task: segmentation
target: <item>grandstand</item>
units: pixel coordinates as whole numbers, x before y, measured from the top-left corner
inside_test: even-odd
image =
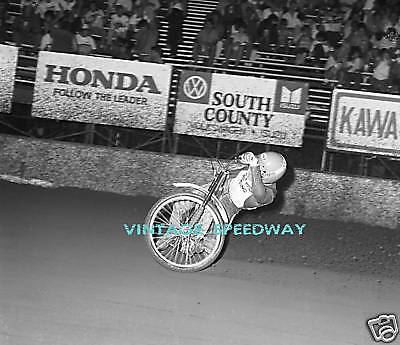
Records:
[[[324,142],[326,138],[332,94],[332,82],[328,84],[324,76],[324,68],[311,64],[301,65],[295,64],[295,53],[293,45],[287,53],[280,53],[275,51],[260,53],[257,60],[242,60],[237,67],[224,67],[222,59],[217,59],[212,67],[202,63],[192,64],[193,45],[197,35],[203,26],[206,16],[219,5],[217,0],[187,0],[187,13],[183,25],[183,40],[179,46],[177,55],[172,57],[167,46],[167,39],[168,23],[166,19],[166,8],[162,6],[157,15],[160,21],[159,34],[159,45],[162,49],[163,61],[174,66],[169,109],[169,115],[172,120],[176,105],[178,78],[181,71],[188,69],[211,72],[266,78],[275,78],[305,82],[309,84],[308,116],[304,135],[306,152],[312,156],[313,163],[306,164],[305,168],[334,170],[335,156],[340,158],[341,154],[328,154],[324,148]],[[31,47],[23,45],[19,55],[16,82],[17,93],[14,100],[14,119],[2,117],[3,132],[15,134],[33,135],[29,129],[33,126],[42,127],[46,121],[41,119],[34,119],[27,117],[32,99],[32,93],[37,61],[37,54],[32,52]],[[244,146],[251,147],[250,143],[245,144],[237,142],[235,147],[223,140],[213,140],[201,138],[189,138],[168,133],[161,136],[162,150],[185,153],[184,144],[179,150],[179,143],[184,142],[192,148],[199,145],[203,147],[205,152],[199,154],[208,154],[216,151],[216,156],[227,157],[237,150],[242,150]],[[97,125],[92,127],[96,129],[95,134],[99,134],[98,144],[111,145],[115,142],[116,135],[120,138],[137,132],[146,139],[133,145],[131,139],[119,140],[119,143],[124,142],[123,146],[159,150],[152,145],[160,138],[150,131],[139,130]],[[13,44],[11,26],[13,17],[21,15],[21,5],[19,1],[11,0],[8,9],[9,17],[6,44]],[[360,164],[350,172],[358,174],[366,174],[370,157],[358,156]],[[388,176],[397,177],[396,165],[393,161],[379,158],[379,162],[384,162]],[[67,131],[55,131],[53,138],[64,140],[74,139],[81,140]],[[363,72],[363,80],[362,87],[369,87],[368,79],[372,73]],[[74,124],[80,133],[83,129],[82,124]],[[293,157],[299,157],[299,150],[293,150]],[[353,160],[355,156],[345,155],[344,160],[348,159]],[[64,129],[72,124],[61,124]],[[294,164],[301,166],[301,159]],[[94,54],[103,57],[108,56],[103,54]],[[83,139],[92,143],[93,139]],[[216,149],[208,147],[216,145]],[[24,119],[18,119],[22,114]],[[156,141],[151,139],[156,136]]]
[[[198,33],[201,29],[205,20],[207,14],[216,8],[218,1],[214,0],[189,0],[187,4],[187,15],[184,21],[183,32],[183,42],[179,46],[177,57],[173,58],[169,56],[169,50],[167,47],[167,34],[168,24],[164,17],[165,9],[159,14],[161,25],[159,31],[160,35],[159,40],[159,45],[163,48],[164,61],[173,65],[180,69],[184,69],[194,67],[199,70],[215,71],[241,75],[250,75],[265,78],[281,78],[306,81],[310,83],[309,104],[311,112],[309,120],[307,124],[308,134],[319,136],[324,134],[328,121],[328,115],[331,93],[331,89],[325,86],[323,74],[323,68],[312,66],[299,66],[294,64],[295,54],[283,54],[271,52],[264,54],[262,58],[256,61],[243,60],[239,67],[234,69],[221,67],[222,63],[218,60],[214,68],[198,65],[194,65],[189,64],[192,57],[193,44]],[[19,58],[19,65],[17,77],[18,82],[24,84],[31,84],[35,79],[36,56],[30,56],[22,53]],[[21,14],[21,4],[17,2],[10,3],[9,15],[13,16],[17,16]],[[10,29],[8,32],[8,42],[12,44],[12,33]]]

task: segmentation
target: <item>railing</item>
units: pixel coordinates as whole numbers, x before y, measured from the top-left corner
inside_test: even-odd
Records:
[[[322,108],[318,103],[318,98],[310,98],[309,105],[314,111],[319,108],[325,115],[312,114],[307,121],[302,148],[294,148],[238,141],[216,139],[174,134],[173,129],[174,117],[176,105],[179,74],[183,69],[200,69],[216,73],[231,72],[231,70],[215,67],[174,64],[170,92],[167,125],[165,131],[156,131],[130,128],[37,118],[30,117],[30,104],[13,103],[13,115],[5,114],[0,115],[0,132],[50,140],[57,140],[82,143],[94,145],[111,146],[132,149],[139,149],[176,154],[187,154],[197,156],[212,156],[222,158],[229,158],[238,153],[248,150],[260,151],[266,148],[275,150],[283,153],[294,167],[331,172],[335,171],[365,176],[370,175],[378,175],[389,178],[399,178],[400,163],[393,159],[364,154],[355,154],[330,152],[325,149],[329,108]],[[259,74],[259,77],[277,77],[304,81],[304,77],[269,73]],[[26,79],[22,81],[29,90],[33,93],[33,82]],[[254,76],[254,72],[247,72],[242,70],[233,72],[239,75],[250,75]],[[33,80],[35,71],[31,68],[22,69],[30,73]],[[21,83],[17,79],[17,95],[20,91]],[[330,95],[323,93],[319,96],[327,100]],[[316,82],[316,78],[308,78],[309,83]]]

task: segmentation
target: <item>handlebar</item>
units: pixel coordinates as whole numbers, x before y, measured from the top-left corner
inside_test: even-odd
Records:
[[[211,165],[215,175],[217,172],[214,166],[213,162],[215,161],[218,163],[220,170],[221,171],[225,173],[229,173],[229,172],[234,170],[238,170],[242,169],[246,167],[247,166],[239,161],[239,156],[234,156],[233,159],[230,160],[224,165],[220,160],[216,159],[210,161],[211,163]],[[234,164],[239,166],[232,167]]]

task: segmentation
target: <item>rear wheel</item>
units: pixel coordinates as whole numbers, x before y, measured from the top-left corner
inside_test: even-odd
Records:
[[[155,230],[146,232],[146,242],[150,249],[155,260],[163,266],[169,269],[182,272],[192,272],[199,271],[208,267],[217,259],[223,247],[225,236],[215,231],[214,224],[223,224],[222,217],[214,206],[210,203],[205,206],[204,211],[202,208],[203,199],[198,195],[187,193],[170,195],[158,201],[152,208],[147,215],[145,223],[149,228]],[[193,232],[195,224],[201,224],[201,232]],[[189,228],[184,231],[183,224],[189,224]],[[180,234],[170,230],[172,225]]]

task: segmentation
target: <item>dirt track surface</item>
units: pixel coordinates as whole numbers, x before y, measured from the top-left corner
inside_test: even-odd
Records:
[[[123,223],[141,223],[154,198],[130,198],[110,194],[68,189],[49,190],[0,182],[0,344],[58,345],[147,344],[165,345],[186,344],[256,344],[291,345],[352,344],[363,345],[374,344],[366,327],[366,319],[381,313],[396,313],[400,317],[399,235],[396,231],[314,221],[273,215],[268,222],[308,223],[303,237],[280,238],[232,237],[223,258],[212,268],[195,274],[182,274],[168,271],[153,261],[141,238],[127,237],[122,228]],[[267,223],[257,213],[241,215],[237,222]]]

